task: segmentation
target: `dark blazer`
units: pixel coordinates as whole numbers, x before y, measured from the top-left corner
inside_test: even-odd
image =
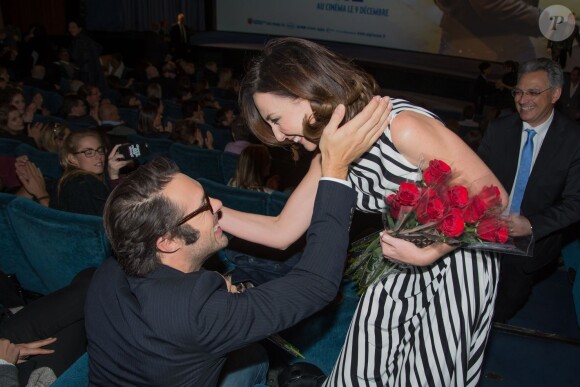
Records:
[[[580,220],[580,126],[569,120],[560,113],[556,111],[530,175],[521,206],[521,212],[532,224],[535,243],[533,256],[526,264],[524,269],[529,272],[536,271],[560,255],[562,233],[565,228]],[[497,177],[507,191],[511,190],[516,175],[522,131],[522,121],[516,113],[496,120],[489,125],[478,151],[479,155]]]
[[[109,258],[96,272],[90,287],[85,309],[91,385],[190,386],[209,386],[216,385],[227,354],[289,327],[319,310],[335,297],[341,280],[348,243],[348,232],[351,214],[356,198],[354,190],[336,182],[320,181],[312,221],[307,235],[308,242],[300,262],[285,276],[238,294],[228,294],[223,278],[218,273],[202,270],[186,274],[163,264],[143,278],[127,277],[114,258]]]

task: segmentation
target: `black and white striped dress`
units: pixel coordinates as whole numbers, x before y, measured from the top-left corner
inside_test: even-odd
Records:
[[[324,386],[475,386],[479,379],[485,347],[491,325],[499,270],[499,263],[495,254],[473,250],[459,249],[441,258],[431,266],[407,268],[389,275],[369,288],[360,300],[339,358]],[[374,147],[353,166],[349,178],[359,191],[357,209],[368,212],[379,212],[385,208],[384,195],[387,190],[396,190],[400,183],[406,180],[415,180],[417,168],[402,157],[394,148],[389,127]],[[402,100],[393,99],[393,116],[406,109],[434,117],[432,113]]]

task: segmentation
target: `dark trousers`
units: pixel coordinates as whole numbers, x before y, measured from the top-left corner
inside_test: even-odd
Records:
[[[534,285],[554,270],[556,264],[556,260],[536,271],[531,272],[524,270],[524,264],[531,258],[526,256],[504,255],[501,260],[501,265],[498,289],[493,320],[496,322],[505,323],[515,315],[526,303],[531,294]]]
[[[84,325],[84,307],[87,290],[95,268],[82,270],[73,280],[70,285],[30,303],[0,326],[0,337],[6,338],[15,343],[25,343],[54,337],[58,340],[45,348],[56,350],[53,354],[30,357],[29,361],[19,364],[19,374],[21,381],[26,381],[33,370],[42,367],[50,367],[58,377],[86,351],[86,337]]]

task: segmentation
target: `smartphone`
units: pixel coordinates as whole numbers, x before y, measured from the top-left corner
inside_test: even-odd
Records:
[[[149,154],[149,148],[147,143],[134,143],[130,144],[125,144],[118,147],[117,152],[121,154],[126,159],[135,159]]]

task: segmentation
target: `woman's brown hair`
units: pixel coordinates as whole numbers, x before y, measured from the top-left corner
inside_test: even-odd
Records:
[[[249,190],[264,191],[264,181],[269,172],[271,162],[269,152],[266,146],[259,144],[247,146],[241,153],[239,158],[235,175],[230,184],[232,186]]]
[[[345,122],[349,120],[362,110],[367,103],[379,92],[379,88],[373,77],[362,70],[351,61],[334,53],[322,46],[307,40],[296,38],[279,38],[272,40],[266,45],[262,54],[252,61],[242,82],[239,99],[242,113],[245,117],[252,132],[264,143],[270,145],[281,145],[275,138],[269,125],[260,115],[253,99],[254,93],[271,93],[285,97],[309,100],[313,113],[314,123],[309,123],[310,117],[304,119],[304,135],[310,141],[318,143],[323,129],[328,123],[335,108],[340,104],[344,104],[346,108]]]

